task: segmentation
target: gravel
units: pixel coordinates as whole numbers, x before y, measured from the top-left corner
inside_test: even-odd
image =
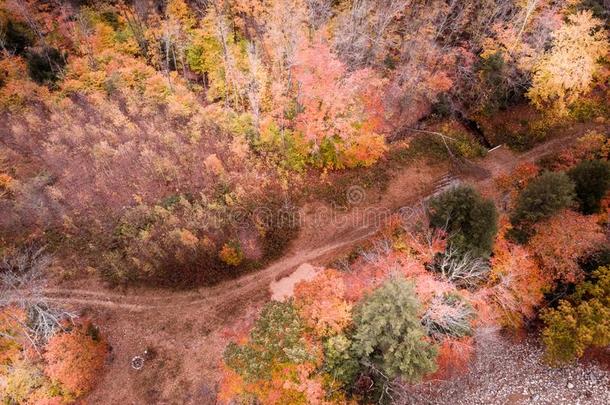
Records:
[[[415,389],[408,403],[435,404],[550,404],[556,405],[561,404],[579,405],[592,404],[610,404],[610,372],[602,368],[600,364],[593,362],[575,363],[559,368],[551,368],[542,361],[543,350],[534,339],[528,339],[522,342],[513,342],[494,334],[477,339],[477,354],[468,371],[445,382],[431,382],[422,384]]]

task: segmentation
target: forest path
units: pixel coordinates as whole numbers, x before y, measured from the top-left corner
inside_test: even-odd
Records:
[[[140,311],[163,308],[174,308],[200,306],[216,306],[228,300],[234,300],[254,294],[257,290],[266,289],[271,282],[289,274],[301,264],[308,262],[320,263],[340,251],[346,251],[375,234],[385,219],[402,207],[418,205],[431,196],[461,180],[474,183],[483,190],[492,187],[494,179],[502,173],[512,171],[518,164],[534,161],[551,151],[564,148],[576,135],[580,135],[584,130],[576,130],[572,135],[558,137],[539,145],[524,153],[518,154],[503,146],[490,152],[488,156],[471,164],[465,173],[460,174],[446,165],[419,167],[411,165],[394,174],[387,191],[377,196],[364,196],[359,205],[351,207],[349,211],[335,209],[321,202],[306,203],[301,209],[301,229],[298,237],[291,243],[291,247],[285,255],[265,268],[213,286],[184,291],[165,290],[156,288],[129,288],[122,290],[110,289],[97,285],[92,288],[68,288],[54,287],[45,289],[45,295],[51,302],[79,306],[96,306],[119,310]],[[376,201],[371,201],[372,197],[377,197]]]

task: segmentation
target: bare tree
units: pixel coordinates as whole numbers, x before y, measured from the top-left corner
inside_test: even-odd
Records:
[[[309,22],[313,29],[317,30],[329,20],[333,13],[332,0],[304,0],[307,6],[308,12],[308,18]]]
[[[386,257],[391,253],[392,249],[392,242],[387,238],[382,238],[374,241],[371,248],[360,252],[361,257],[368,263],[374,263],[381,259],[381,258]]]
[[[459,338],[472,333],[471,321],[475,318],[475,310],[465,301],[460,299],[455,296],[437,295],[433,299],[430,305],[422,317],[422,323],[429,335],[439,340],[447,337]]]
[[[19,326],[25,336],[37,351],[58,329],[63,329],[62,323],[67,319],[73,319],[75,315],[49,305],[44,295],[45,281],[45,273],[51,261],[50,255],[46,254],[43,248],[30,246],[5,256],[0,261],[0,307],[15,306],[25,311],[27,316],[25,322],[15,318],[12,318]],[[3,334],[4,337],[15,338],[15,337]]]
[[[455,284],[462,287],[476,287],[480,282],[486,278],[489,273],[490,269],[488,261],[480,257],[473,256],[469,251],[465,253],[459,250],[450,244],[443,255],[441,255],[435,267],[446,279]]]
[[[260,119],[260,107],[261,89],[263,85],[257,76],[258,71],[261,69],[259,56],[257,48],[253,42],[248,42],[247,52],[250,76],[247,88],[247,94],[250,108],[254,118],[256,126],[258,127]]]
[[[349,68],[355,70],[372,64],[383,59],[383,55],[391,44],[393,36],[388,34],[392,28],[392,24],[406,7],[410,4],[412,0],[354,0],[349,11],[339,18],[335,47],[338,53]]]

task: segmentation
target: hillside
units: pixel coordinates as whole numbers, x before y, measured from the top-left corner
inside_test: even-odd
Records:
[[[610,289],[609,218],[610,208],[610,48],[607,4],[597,0],[464,0],[332,0],[0,0],[0,399],[3,404],[133,403],[254,404],[602,403],[609,401]]]

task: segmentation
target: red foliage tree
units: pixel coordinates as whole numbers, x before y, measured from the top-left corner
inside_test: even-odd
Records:
[[[345,66],[331,51],[327,43],[322,38],[318,38],[310,44],[302,44],[296,55],[296,64],[294,68],[294,76],[299,87],[297,99],[301,109],[296,118],[296,127],[304,136],[315,145],[314,152],[319,149],[324,141],[331,142],[339,153],[339,157],[335,163],[325,158],[323,164],[338,167],[363,165],[367,166],[375,162],[385,150],[384,139],[378,134],[383,130],[384,120],[382,103],[378,95],[383,82],[369,69],[363,69],[348,74]]]
[[[48,342],[44,356],[47,364],[45,371],[50,378],[60,383],[68,390],[78,396],[82,395],[92,389],[104,365],[107,349],[106,343],[99,337],[98,333],[89,322],[83,324],[75,325],[70,331],[57,334]]]
[[[446,339],[439,345],[437,361],[438,368],[436,372],[426,377],[430,380],[446,379],[463,372],[467,369],[470,360],[474,353],[473,337],[465,337],[459,340],[451,339]]]
[[[583,274],[576,261],[587,253],[592,251],[606,240],[605,236],[597,222],[597,216],[585,216],[572,211],[564,211],[541,223],[536,226],[536,233],[529,243],[529,249],[538,259],[544,271],[554,280],[560,280],[570,282],[575,282],[581,279]]]

